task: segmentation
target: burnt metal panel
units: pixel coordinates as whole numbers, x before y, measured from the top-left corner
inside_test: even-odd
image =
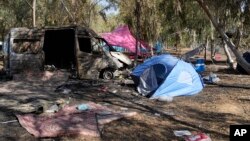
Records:
[[[8,64],[7,68],[11,74],[17,73],[20,72],[27,70],[32,70],[36,71],[40,70],[43,66],[44,59],[44,55],[42,49],[43,42],[44,30],[40,29],[17,28],[13,28],[10,32],[10,36],[8,38],[6,42],[8,42],[8,46],[6,47],[8,51],[5,56],[6,56],[5,63]]]

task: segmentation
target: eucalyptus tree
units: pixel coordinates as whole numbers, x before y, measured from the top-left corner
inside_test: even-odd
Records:
[[[210,21],[201,14],[201,10],[199,6],[196,2],[192,0],[188,1],[182,0],[164,0],[166,1],[161,1],[159,4],[159,13],[161,13],[161,25],[163,29],[162,33],[170,43],[176,43],[174,44],[180,43],[187,47],[194,43],[204,41],[208,31],[211,29],[207,23]]]
[[[223,30],[223,24],[221,27],[221,23],[217,20],[216,19],[212,14],[209,9],[207,3],[202,0],[196,0],[202,8],[209,18],[225,42],[230,48],[236,57],[237,61],[245,70],[249,75],[250,73],[250,64],[243,58],[241,54],[238,50],[238,49],[235,45],[229,38],[225,32],[224,28]],[[230,10],[232,11],[236,10],[234,9]],[[240,5],[239,8],[242,8]],[[245,23],[241,23],[239,24],[243,24]],[[213,5],[214,7],[216,6],[214,5]],[[239,1],[234,1],[237,2]],[[225,27],[225,24],[224,25]]]
[[[9,29],[9,28],[17,26],[29,26],[31,25],[32,17],[31,19],[28,13],[29,13],[29,8],[25,1],[18,0],[14,1],[13,1],[4,0],[0,1],[0,28],[1,40],[3,40],[4,36]]]
[[[159,0],[140,0],[139,3],[139,8],[140,9],[136,8],[136,1],[134,0],[128,0],[124,1],[119,1],[118,4],[120,13],[120,19],[130,26],[134,34],[136,34],[136,25],[137,21],[136,12],[140,12],[139,27],[140,25],[140,38],[145,40],[148,41],[154,41],[158,38],[161,31],[160,27],[160,19],[158,11],[158,6]]]

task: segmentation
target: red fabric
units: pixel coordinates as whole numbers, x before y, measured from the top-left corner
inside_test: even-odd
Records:
[[[136,52],[136,40],[132,34],[131,33],[127,25],[123,25],[125,26],[121,26],[114,30],[114,31],[106,33],[102,33],[101,35],[110,45],[115,46],[123,47],[134,53]],[[149,48],[149,44],[148,46],[145,42],[140,41],[142,47],[145,48]],[[138,54],[140,54],[140,50],[139,49]]]
[[[85,111],[80,111],[76,109],[76,105],[74,106],[67,106],[62,109],[58,112],[50,116],[40,115],[38,116],[33,114],[21,115],[17,115],[17,117],[20,123],[28,132],[32,134],[36,137],[55,137],[63,135],[82,135],[95,136],[99,136],[99,131],[98,131],[96,114],[99,113],[112,113],[105,116],[101,116],[101,117],[98,123],[102,124],[107,123],[120,118],[127,115],[125,114],[118,114],[113,112],[109,108],[90,102],[89,104],[88,102],[89,110]],[[135,115],[130,113],[131,114],[126,114],[129,116]]]
[[[196,135],[192,135],[185,138],[185,141],[211,141],[211,138],[204,133],[200,133]]]

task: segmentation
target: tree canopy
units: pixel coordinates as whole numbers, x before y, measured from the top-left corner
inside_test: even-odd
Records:
[[[139,31],[140,38],[149,42],[154,42],[157,40],[161,40],[170,44],[178,43],[183,46],[189,46],[196,42],[204,42],[208,38],[212,38],[217,37],[216,33],[208,18],[195,0],[138,0],[72,0],[38,0],[36,3],[36,23],[37,27],[52,26],[57,26],[75,24],[90,27],[99,32],[104,32],[109,31],[121,24],[128,24],[134,34]],[[217,0],[203,0],[208,6],[213,16],[215,16],[221,27],[225,30],[234,33],[239,30],[242,35],[245,34],[247,35],[250,29],[250,21],[249,17],[250,13],[248,0],[226,0],[222,2]],[[2,0],[0,3],[0,33],[2,38],[10,28],[23,26],[28,27],[32,27],[32,5],[33,0]],[[104,12],[111,8],[114,8],[119,10],[118,14],[106,13]],[[242,46],[248,46],[248,39],[246,38],[241,43]],[[101,4],[105,1],[106,5]]]

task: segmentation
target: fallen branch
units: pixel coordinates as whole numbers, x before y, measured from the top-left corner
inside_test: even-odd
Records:
[[[237,84],[221,84],[215,83],[211,83],[207,85],[215,85],[220,87],[224,87],[235,88],[250,89],[250,86]]]
[[[10,123],[17,122],[17,120],[9,120],[11,121],[0,122],[2,124]]]

